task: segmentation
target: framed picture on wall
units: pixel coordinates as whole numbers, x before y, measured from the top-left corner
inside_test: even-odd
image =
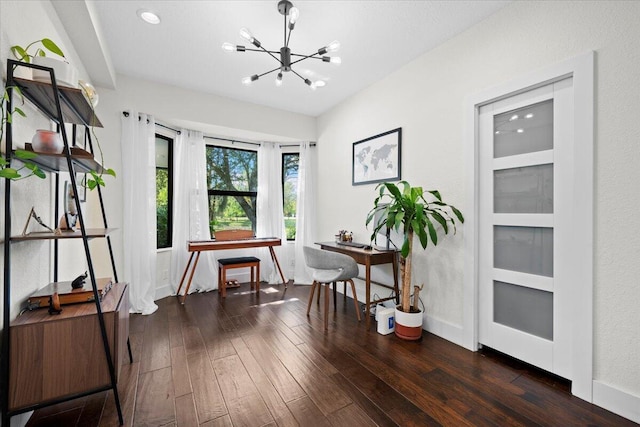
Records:
[[[352,162],[352,185],[358,185],[369,184],[387,181],[396,181],[401,179],[401,142],[402,128],[397,128],[353,143]]]

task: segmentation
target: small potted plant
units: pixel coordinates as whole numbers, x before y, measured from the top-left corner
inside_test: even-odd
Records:
[[[24,47],[17,45],[12,46],[10,49],[16,59],[22,62],[30,63],[55,69],[56,83],[75,88],[78,84],[78,70],[67,62],[63,51],[51,39],[44,38],[33,42]],[[50,72],[33,69],[33,80],[46,82],[50,81]],[[47,56],[47,51],[56,55],[63,60]],[[36,47],[35,52],[31,53],[29,49]]]
[[[412,257],[415,234],[424,250],[430,240],[434,246],[438,244],[438,225],[447,235],[450,229],[456,230],[456,220],[463,224],[464,218],[461,212],[453,206],[444,203],[438,190],[425,191],[420,187],[412,187],[405,181],[401,181],[398,185],[386,182],[379,184],[375,189],[380,191],[374,202],[374,206],[367,216],[367,225],[376,217],[383,217],[379,224],[375,224],[371,238],[372,242],[380,230],[385,226],[403,234],[404,238],[400,253],[402,286],[401,291],[401,304],[396,308],[395,319],[395,334],[401,338],[409,340],[416,340],[420,338],[422,333],[422,313],[418,306],[420,286],[412,287],[411,278]],[[411,292],[413,288],[413,305],[411,301]]]

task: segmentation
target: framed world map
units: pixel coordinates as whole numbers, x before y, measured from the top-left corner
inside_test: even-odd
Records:
[[[397,128],[353,143],[352,172],[352,185],[359,185],[375,183],[386,181],[396,181],[401,179],[401,140],[402,128]]]

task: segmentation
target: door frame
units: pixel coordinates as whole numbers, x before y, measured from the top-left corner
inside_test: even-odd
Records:
[[[592,403],[593,365],[593,282],[594,140],[594,51],[586,53],[540,69],[472,95],[465,100],[465,121],[464,152],[466,169],[472,172],[467,176],[466,189],[466,206],[464,236],[465,263],[463,293],[463,345],[474,352],[478,349],[478,332],[479,318],[478,295],[479,285],[478,280],[479,228],[477,224],[479,208],[478,116],[480,107],[573,76],[574,102],[573,133],[575,142],[573,154],[575,163],[573,176],[574,182],[581,183],[573,193],[575,211],[585,213],[573,221],[570,234],[576,248],[572,255],[571,263],[579,262],[586,268],[581,268],[569,291],[575,296],[570,316],[574,321],[571,327],[573,352],[571,359],[573,369],[572,394]]]

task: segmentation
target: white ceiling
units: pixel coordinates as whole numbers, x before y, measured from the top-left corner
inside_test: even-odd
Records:
[[[100,66],[86,66],[95,84],[110,86],[113,81],[113,72],[232,98],[239,100],[314,116],[320,115],[350,96],[386,76],[419,56],[474,25],[507,5],[510,1],[322,1],[298,0],[293,3],[301,12],[289,45],[293,53],[310,54],[334,40],[340,40],[342,48],[333,55],[342,57],[342,65],[334,65],[311,58],[293,66],[298,73],[313,80],[322,79],[328,81],[326,86],[313,91],[292,73],[285,73],[282,87],[275,87],[276,73],[269,74],[247,87],[240,82],[243,77],[262,73],[278,66],[276,60],[264,53],[250,52],[224,52],[220,46],[226,41],[236,44],[249,45],[239,34],[240,27],[248,28],[266,49],[278,51],[283,44],[283,16],[277,11],[277,0],[239,1],[100,0],[80,2],[58,0],[53,3],[83,61]],[[150,25],[139,19],[135,11],[142,8],[155,11],[162,20],[160,25]],[[89,22],[93,25],[78,26],[79,17]]]

